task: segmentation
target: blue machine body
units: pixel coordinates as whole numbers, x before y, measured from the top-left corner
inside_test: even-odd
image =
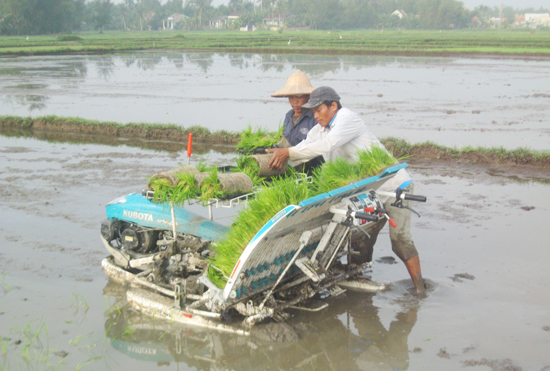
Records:
[[[106,209],[107,217],[110,219],[114,218],[137,224],[144,227],[168,230],[172,230],[172,225],[171,210],[169,204],[165,203],[154,203],[142,195],[137,193],[133,193],[118,198],[107,204]],[[174,208],[178,232],[192,235],[213,241],[218,241],[229,231],[229,227],[220,224],[198,215],[181,207],[175,206]]]

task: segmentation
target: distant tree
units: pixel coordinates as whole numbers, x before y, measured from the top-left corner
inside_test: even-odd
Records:
[[[82,23],[84,4],[84,0],[0,0],[0,32],[3,34],[42,34],[68,32],[79,29]]]
[[[242,0],[229,0],[228,7],[229,11],[234,12],[242,12],[244,9],[244,1]]]
[[[249,12],[243,14],[239,17],[239,21],[240,21],[239,25],[252,27],[253,26],[258,26],[262,24],[262,21],[264,17],[264,13],[256,12]]]
[[[183,12],[183,0],[168,0],[162,7],[163,10],[166,15],[178,14]]]
[[[197,27],[202,30],[203,24],[203,19],[210,13],[212,0],[187,0],[187,6],[193,11],[193,15],[197,22]]]
[[[341,28],[348,29],[354,29],[369,28],[374,26],[378,23],[377,21],[378,15],[373,12],[368,1],[360,0],[342,0],[342,13],[340,21]]]
[[[423,28],[432,29],[447,29],[455,27],[461,27],[465,24],[465,20],[463,16],[463,3],[453,0],[419,0],[417,4],[420,21]]]
[[[113,7],[111,0],[95,0],[91,3],[92,17],[92,22],[96,29],[103,33],[104,28],[111,23],[111,14]]]
[[[287,9],[298,17],[294,22],[294,26],[300,26],[315,29],[325,29],[336,28],[340,25],[341,13],[342,8],[339,0],[294,0],[288,2]]]

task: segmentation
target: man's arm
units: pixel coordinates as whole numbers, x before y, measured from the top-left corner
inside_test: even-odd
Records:
[[[300,143],[296,146],[289,148],[289,155],[290,159],[295,161],[311,159],[321,155],[325,155],[359,137],[364,131],[364,122],[358,116],[343,114],[342,117],[336,117],[340,119],[334,127],[326,136],[316,135],[318,137],[308,135],[307,139]],[[312,129],[310,133],[315,134]]]

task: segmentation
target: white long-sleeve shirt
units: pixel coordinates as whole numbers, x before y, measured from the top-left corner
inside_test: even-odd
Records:
[[[358,159],[357,152],[360,150],[370,149],[374,144],[382,148],[383,146],[373,133],[370,132],[364,122],[357,114],[346,108],[341,108],[337,113],[330,127],[324,127],[318,124],[311,129],[308,134],[306,139],[297,145],[289,148],[289,155],[291,160],[301,163],[321,155],[322,155],[327,163],[337,158],[342,157],[353,162]]]
[[[357,114],[346,108],[342,108],[337,111],[336,116],[329,127],[324,127],[318,124],[311,129],[308,134],[306,139],[297,145],[289,148],[289,159],[299,164],[307,161],[315,157],[322,155],[327,163],[337,158],[342,157],[350,161],[354,161],[358,160],[358,151],[365,150],[370,150],[374,146],[385,148],[375,135],[368,129],[364,121]],[[402,184],[411,179],[406,171],[402,168],[393,179],[382,186],[379,190],[389,191],[393,191]]]

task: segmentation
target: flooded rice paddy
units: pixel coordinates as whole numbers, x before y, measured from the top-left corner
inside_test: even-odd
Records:
[[[398,136],[413,142],[433,141],[446,146],[457,147],[474,146],[515,148],[524,147],[539,150],[549,149],[550,137],[548,118],[550,114],[550,61],[546,59],[508,59],[372,56],[340,56],[191,53],[172,52],[90,56],[25,57],[0,59],[0,114],[23,116],[57,115],[118,122],[172,123],[184,126],[201,125],[210,129],[239,131],[250,125],[276,130],[289,106],[285,99],[269,97],[281,88],[290,74],[299,68],[308,74],[314,86],[328,85],[334,87],[341,96],[343,105],[359,113],[379,137]]]
[[[99,264],[107,254],[99,238],[99,224],[105,216],[104,205],[117,196],[142,190],[148,176],[162,169],[170,169],[186,161],[185,154],[128,147],[43,141],[36,139],[0,136],[0,369],[98,369],[251,370],[255,369],[336,370],[545,370],[550,368],[550,306],[548,257],[550,197],[550,174],[538,174],[537,179],[523,176],[520,170],[458,165],[451,163],[413,163],[411,170],[417,193],[428,196],[428,203],[415,206],[422,218],[413,217],[413,234],[430,288],[428,296],[421,300],[410,294],[411,284],[403,264],[394,262],[386,230],[375,249],[372,279],[392,282],[391,290],[374,294],[350,293],[327,299],[330,307],[316,314],[296,312],[289,322],[300,334],[300,339],[289,343],[273,343],[256,336],[246,338],[177,325],[139,314],[125,306],[123,288],[108,281]],[[187,116],[212,129],[227,128],[235,130],[257,120],[272,124],[287,108],[286,103],[269,98],[269,94],[281,86],[292,69],[300,68],[309,73],[314,84],[334,85],[355,109],[372,121],[372,129],[378,136],[393,135],[410,141],[431,139],[437,143],[454,146],[492,144],[516,148],[526,139],[535,149],[548,149],[548,85],[540,83],[550,75],[549,61],[521,60],[373,58],[372,64],[355,66],[342,56],[331,70],[314,57],[278,56],[269,64],[263,56],[204,55],[213,61],[208,68],[180,56],[176,63],[167,56],[142,56],[159,62],[148,67],[136,58],[124,64],[124,57],[17,58],[0,61],[21,72],[1,75],[2,114],[32,115],[57,114],[116,121],[176,122],[188,126]],[[83,77],[68,77],[51,66],[82,60],[86,70]],[[206,151],[193,156],[193,160],[232,164],[237,155]],[[9,79],[20,79],[36,70],[38,88],[7,87]],[[49,96],[40,110],[30,108],[22,89]],[[166,119],[151,120],[148,115],[160,117],[162,96],[173,97]],[[96,75],[101,58],[111,59],[114,71],[106,76]],[[197,99],[192,100],[193,93],[168,82],[179,79],[180,83],[194,80]],[[419,99],[412,99],[413,88],[407,93],[403,76],[418,86]],[[496,82],[496,71],[516,82]],[[150,75],[155,84],[143,84],[142,75]],[[504,125],[505,120],[518,120],[518,125]],[[497,121],[496,125],[484,120],[486,115]],[[355,89],[364,80],[366,88]],[[216,214],[227,223],[226,214]],[[481,106],[479,115],[470,112]],[[448,71],[451,80],[442,80]]]

